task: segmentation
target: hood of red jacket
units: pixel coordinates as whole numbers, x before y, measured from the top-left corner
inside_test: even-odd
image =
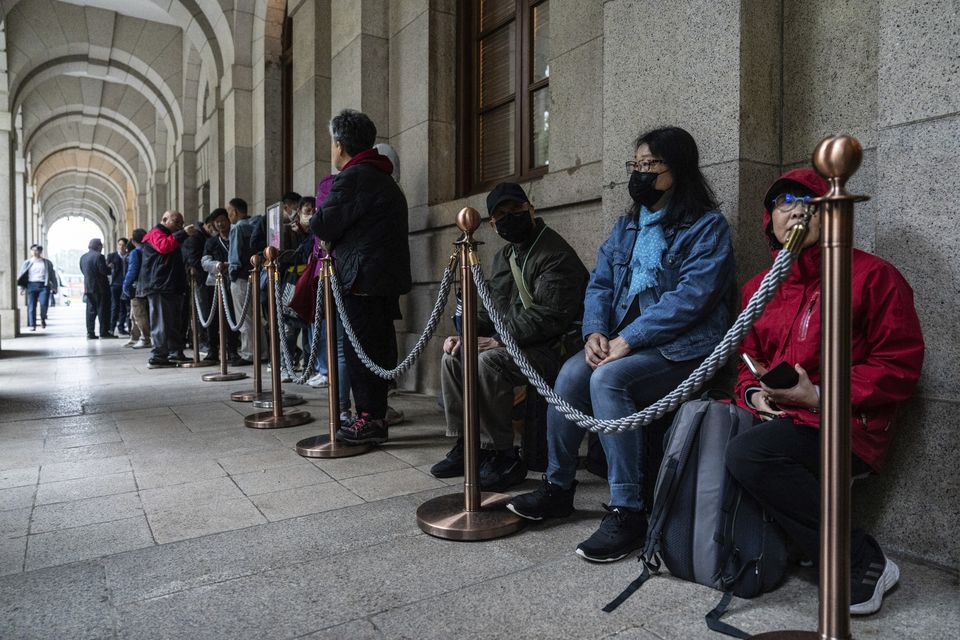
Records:
[[[370,165],[389,175],[393,173],[393,165],[389,158],[380,154],[376,149],[372,148],[361,152],[354,156],[344,165],[343,170],[355,165],[364,164]]]
[[[763,201],[762,230],[769,243],[774,257],[782,247],[781,243],[776,239],[772,231],[772,213],[768,208],[768,204],[774,191],[782,192],[782,184],[787,183],[795,183],[809,190],[816,196],[823,196],[829,191],[829,184],[821,175],[811,168],[800,168],[787,171],[771,184],[765,194]]]

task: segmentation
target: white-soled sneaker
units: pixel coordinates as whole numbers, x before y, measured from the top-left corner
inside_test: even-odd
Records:
[[[900,574],[899,567],[891,560],[884,555],[877,542],[871,536],[866,536],[860,551],[853,560],[851,571],[851,596],[850,615],[870,615],[880,610],[885,594],[897,584]]]
[[[323,388],[327,387],[329,383],[326,375],[322,374],[318,374],[307,380],[306,384],[313,388]]]

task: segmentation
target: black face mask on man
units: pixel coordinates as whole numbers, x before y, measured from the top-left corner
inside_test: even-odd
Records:
[[[660,174],[655,172],[639,172],[633,171],[628,184],[628,190],[631,197],[636,203],[645,207],[649,208],[658,202],[665,192],[664,190],[659,190],[654,187],[655,182]]]
[[[519,244],[528,239],[534,225],[529,212],[525,210],[506,214],[499,218],[495,223],[497,234],[509,243]]]

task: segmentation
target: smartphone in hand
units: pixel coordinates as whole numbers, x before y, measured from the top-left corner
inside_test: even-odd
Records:
[[[741,357],[747,367],[758,380],[770,388],[781,389],[790,388],[797,385],[799,381],[799,375],[795,369],[785,361],[780,362],[778,365],[761,375],[755,362],[746,353],[742,353]]]

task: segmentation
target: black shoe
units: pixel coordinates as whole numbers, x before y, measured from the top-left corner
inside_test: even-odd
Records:
[[[118,337],[117,336],[111,333],[105,333],[107,334],[103,334],[99,337],[102,339],[115,339]]]
[[[579,544],[576,550],[577,555],[594,562],[613,562],[621,559],[644,544],[647,530],[647,522],[645,514],[641,511],[632,510],[621,507],[610,507],[603,505],[608,512],[604,517],[597,531],[585,541]]]
[[[219,354],[212,351],[207,352],[203,359],[204,361],[213,362],[219,362]]]
[[[489,491],[502,491],[521,483],[526,479],[527,469],[526,464],[519,455],[516,448],[512,447],[510,449],[490,451],[480,466],[479,473],[479,482],[482,490]]]
[[[96,340],[100,338],[96,335],[90,334],[87,335],[87,340]]]
[[[547,481],[544,475],[542,485],[536,491],[515,496],[506,506],[508,510],[524,518],[537,521],[549,518],[568,517],[573,511],[573,498],[577,484],[575,480],[570,489],[566,490]]]
[[[250,360],[244,358],[238,357],[229,361],[228,364],[235,367],[242,366],[248,366],[254,363]]]
[[[192,361],[192,358],[186,356],[183,351],[179,351],[168,358],[173,362],[187,362]]]
[[[343,441],[350,444],[381,444],[387,441],[388,437],[388,427],[383,419],[375,420],[370,418],[369,413],[363,412],[350,424],[346,426],[342,426],[337,432],[336,436],[338,441]]]
[[[30,331],[34,332],[36,331],[36,327],[35,326],[31,326],[30,329]]]
[[[41,321],[41,327],[45,329],[47,325],[46,326],[46,321],[47,320],[43,319]]]
[[[176,363],[171,361],[167,358],[155,357],[151,357],[148,361],[148,365],[152,367],[171,367],[176,366]]]
[[[461,476],[464,474],[464,451],[462,438],[458,438],[452,449],[447,453],[445,458],[431,467],[430,471],[433,476],[437,478],[447,478]]]
[[[850,615],[869,615],[877,612],[881,608],[883,597],[899,580],[899,568],[893,561],[885,557],[877,542],[871,536],[866,535],[858,550],[854,550],[851,571],[851,596]]]

